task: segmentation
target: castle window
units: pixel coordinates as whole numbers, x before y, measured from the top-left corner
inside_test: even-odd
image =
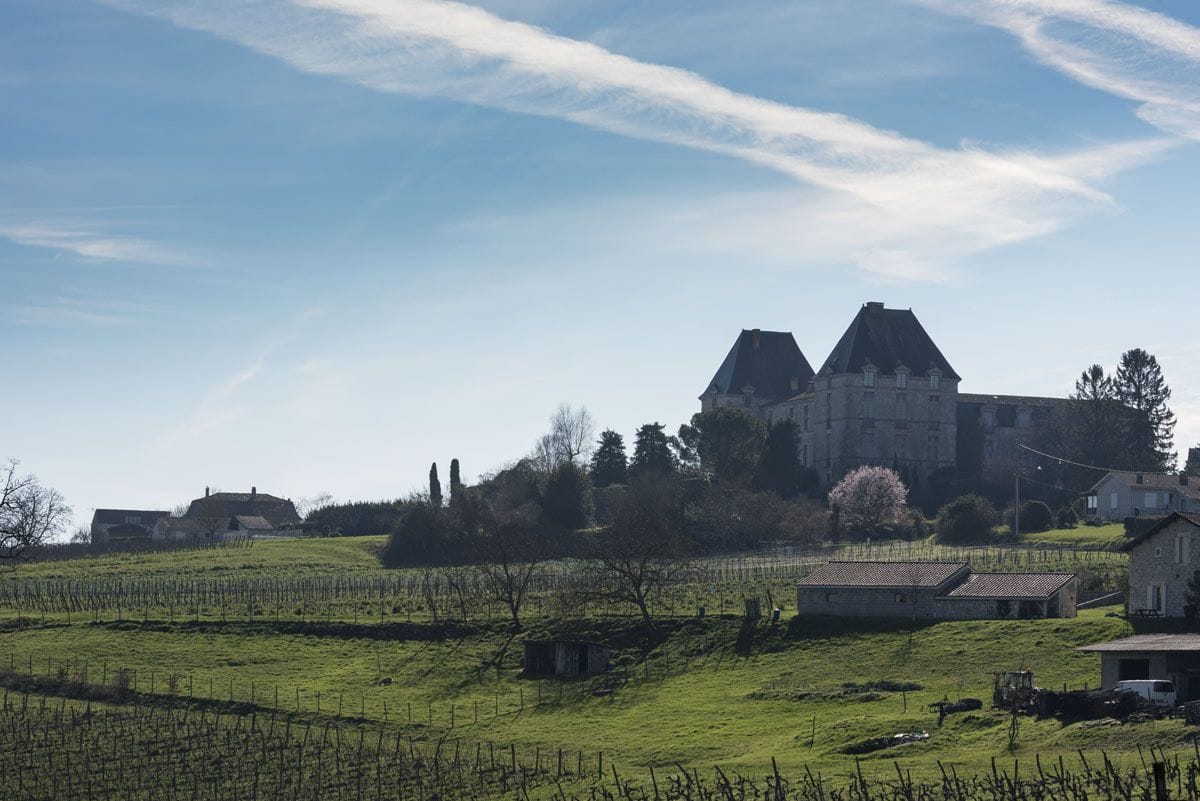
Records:
[[[1017,412],[1016,419],[1017,427],[1022,428],[1029,428],[1031,424],[1031,414],[1030,410],[1024,409],[1019,409]]]
[[[908,418],[907,401],[907,396],[903,394],[898,394],[895,399],[896,407],[896,419],[898,427],[905,427]]]
[[[908,373],[905,371],[897,371],[896,376],[896,387],[899,389],[906,389],[908,385]]]
[[[940,444],[938,435],[931,434],[928,438],[927,443],[927,459],[930,461],[935,462],[939,461],[939,446]]]
[[[875,413],[874,410],[874,393],[864,393],[862,400],[862,416],[864,421],[864,425],[873,425]]]
[[[984,452],[985,456],[995,456],[995,441],[993,437],[986,437],[984,440]]]
[[[803,407],[803,431],[810,431],[809,410],[809,405],[806,403]]]
[[[985,430],[990,430],[995,428],[996,424],[996,411],[993,409],[984,409],[982,412],[982,425]]]
[[[800,460],[801,464],[806,466],[809,464],[808,457],[808,445],[803,443],[800,447]]]
[[[940,390],[940,373],[936,371],[931,371],[929,375],[929,390]]]
[[[873,430],[863,431],[862,440],[862,455],[867,458],[876,457],[876,444],[875,433]]]
[[[875,369],[869,366],[863,369],[863,387],[875,387]]]

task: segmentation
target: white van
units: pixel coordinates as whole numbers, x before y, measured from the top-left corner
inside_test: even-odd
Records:
[[[1129,691],[1134,692],[1153,702],[1172,707],[1176,706],[1176,690],[1173,682],[1164,680],[1125,680],[1117,683],[1113,689],[1117,691]]]

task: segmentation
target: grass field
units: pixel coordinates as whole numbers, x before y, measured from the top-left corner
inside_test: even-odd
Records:
[[[1021,541],[1024,544],[1047,547],[1091,548],[1109,550],[1117,550],[1127,539],[1123,525],[1118,523],[1099,526],[1078,526],[1072,529],[1059,529],[1022,536]]]

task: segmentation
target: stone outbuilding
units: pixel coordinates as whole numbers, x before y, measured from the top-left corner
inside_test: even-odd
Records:
[[[580,640],[554,639],[548,640],[525,640],[524,645],[524,675],[531,677],[583,677],[604,673],[609,669],[614,649],[606,644]]]
[[[798,614],[849,617],[886,617],[946,620],[959,619],[1021,619],[1051,617],[1072,617],[1076,616],[1077,576],[1069,573],[972,573],[969,563],[918,561],[835,561],[823,565],[799,583],[797,591]]]
[[[1099,653],[1101,657],[1101,687],[1110,690],[1117,682],[1127,680],[1168,680],[1174,682],[1178,704],[1200,699],[1200,634],[1142,634],[1113,641],[1084,646],[1077,650],[1085,652]]]
[[[1121,548],[1130,555],[1130,576],[1128,610],[1131,615],[1157,617],[1185,617],[1187,583],[1200,572],[1200,517],[1176,512],[1163,519],[1139,536],[1125,543]]]

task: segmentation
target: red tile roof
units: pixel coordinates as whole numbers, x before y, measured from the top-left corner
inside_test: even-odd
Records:
[[[1046,599],[1058,592],[1062,587],[1076,577],[1072,573],[972,573],[965,581],[946,594],[946,597],[961,598],[1032,599]]]
[[[800,587],[917,588],[935,588],[970,567],[966,562],[875,561],[836,561],[827,563],[799,582]]]

